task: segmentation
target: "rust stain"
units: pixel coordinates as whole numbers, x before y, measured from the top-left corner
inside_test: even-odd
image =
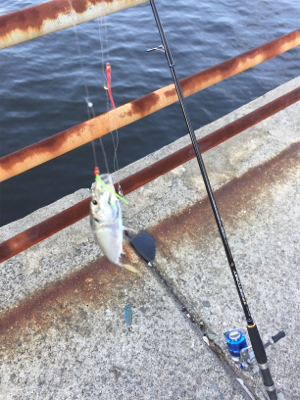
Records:
[[[25,162],[25,161],[33,156],[37,156],[40,154],[53,154],[57,153],[62,146],[69,140],[76,136],[81,138],[82,132],[86,123],[82,123],[82,124],[72,127],[40,141],[2,157],[1,160],[1,168],[4,170],[10,170],[14,165]]]
[[[292,47],[294,47],[300,44],[300,28],[285,35],[263,44],[238,55],[197,73],[181,80],[180,84],[184,95],[190,95],[211,85],[243,71],[276,55]]]
[[[225,227],[230,224],[234,226],[239,218],[239,211],[251,208],[251,204],[255,201],[259,194],[268,189],[272,184],[284,182],[288,179],[290,174],[299,169],[300,161],[300,141],[293,144],[272,159],[263,164],[251,169],[239,178],[232,179],[229,183],[214,192],[220,213],[225,223]],[[207,241],[211,236],[215,237],[219,236],[218,230],[215,221],[208,197],[190,207],[188,207],[181,212],[168,218],[149,230],[149,232],[155,239],[157,246],[157,251],[159,251],[167,257],[169,252],[168,242],[171,243],[175,241],[180,247],[180,241],[183,234],[188,235],[192,241]]]
[[[175,96],[176,95],[176,91],[175,87],[172,89],[164,91],[164,94],[166,98]],[[181,89],[182,87],[181,81],[180,80]]]
[[[72,273],[62,280],[56,282],[24,299],[18,306],[0,315],[0,344],[9,344],[8,351],[27,325],[32,330],[46,330],[55,323],[57,329],[64,329],[64,322],[68,320],[76,311],[77,307],[102,307],[114,298],[119,293],[123,292],[124,279],[122,269],[110,263],[105,257],[101,257],[94,262],[79,270]],[[136,284],[140,278],[135,274],[127,273],[126,278],[131,287]],[[134,265],[135,255],[131,256],[131,250],[125,245],[126,258]]]
[[[238,57],[242,56],[246,53],[243,53],[242,55],[232,58],[207,69],[199,72],[189,77],[185,78],[180,81],[181,88],[184,94],[185,93],[195,92],[195,86],[199,85],[202,89],[208,86],[211,79],[219,81],[223,80],[230,76],[235,74],[238,69],[239,62]]]
[[[120,114],[120,118],[122,118],[122,119],[126,117],[131,117],[133,113],[132,112],[130,109],[129,111],[128,111],[124,113]]]
[[[56,20],[61,15],[66,15],[71,13],[72,9],[70,6],[70,1],[75,12],[78,14],[84,13],[90,5],[100,4],[102,0],[53,0],[48,2],[34,6],[8,14],[0,16],[0,37],[5,37],[15,30],[19,30],[25,32],[31,30],[40,30],[44,22],[48,20]],[[113,0],[103,0],[106,3],[112,3]]]
[[[17,29],[23,31],[28,31],[29,29],[33,29],[40,30],[40,29],[46,19],[55,20],[61,14],[65,14],[70,13],[70,6],[68,0],[53,0],[53,1],[42,4],[38,6],[34,6],[5,15],[0,17],[0,36],[4,36],[8,35],[13,31]]]
[[[157,93],[153,92],[149,94],[142,97],[131,102],[131,110],[133,114],[138,114],[142,117],[145,116],[150,113],[151,109],[159,102],[160,97]]]

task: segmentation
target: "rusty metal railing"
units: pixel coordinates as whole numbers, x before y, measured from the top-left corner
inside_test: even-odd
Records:
[[[170,105],[178,101],[174,85],[171,84],[104,114],[78,125],[63,131],[43,140],[5,156],[0,159],[0,182],[30,169],[78,147],[94,139],[131,123]],[[300,44],[300,28],[290,33],[247,51],[207,69],[181,80],[180,84],[185,97],[189,96],[225,79],[248,69],[268,59],[286,51]]]
[[[99,136],[105,135],[111,131],[131,123],[178,101],[174,85],[169,85],[109,112],[59,133],[25,148],[0,158],[0,181],[5,180],[80,146]],[[46,3],[0,17],[0,48],[2,48],[52,32],[102,16],[144,3],[149,0],[54,0]],[[191,76],[179,81],[185,98],[229,77],[239,73],[283,52],[300,45],[300,28],[287,34]],[[89,211],[89,199],[85,200],[7,240],[0,244],[0,263],[55,233],[87,216]],[[198,141],[201,152],[204,152],[255,124],[276,113],[286,107],[300,100],[300,87],[204,137]],[[125,195],[180,165],[195,157],[192,146],[189,145],[146,168],[122,180],[121,185]]]

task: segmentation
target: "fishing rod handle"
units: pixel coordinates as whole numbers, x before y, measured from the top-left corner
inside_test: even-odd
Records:
[[[270,400],[277,400],[276,392],[273,380],[269,368],[265,348],[260,336],[257,326],[255,324],[251,325],[248,325],[247,328],[250,340],[252,345],[253,351],[259,367],[262,378]]]

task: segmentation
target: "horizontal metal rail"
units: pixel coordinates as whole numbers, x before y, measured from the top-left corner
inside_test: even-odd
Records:
[[[0,262],[4,261],[50,236],[85,217],[89,214],[89,199],[85,199],[75,205],[40,223],[5,241],[0,244]],[[258,123],[294,103],[300,100],[300,87],[276,99],[248,114],[198,140],[199,148],[202,153],[212,148],[225,141],[246,129]],[[129,193],[195,157],[192,145],[190,144],[153,164],[126,178],[120,182],[124,195]]]
[[[45,3],[0,16],[0,49],[8,47],[29,40],[60,30],[95,19],[132,7],[146,3],[150,0],[53,0]]]
[[[73,127],[5,156],[0,159],[0,182],[30,169],[74,149],[98,137],[120,128],[153,113],[178,101],[174,83],[133,101],[95,118]],[[225,79],[239,73],[300,44],[300,29],[294,31],[241,54],[191,76],[184,78],[179,82],[185,98]]]

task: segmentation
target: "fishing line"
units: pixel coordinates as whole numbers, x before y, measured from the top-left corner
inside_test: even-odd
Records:
[[[114,172],[117,172],[119,169],[119,165],[118,161],[117,152],[119,144],[119,134],[117,129],[115,130],[116,136],[115,139],[114,134],[111,128],[110,119],[110,115],[109,111],[116,108],[112,93],[111,71],[111,67],[109,61],[108,30],[107,28],[106,17],[97,18],[98,26],[98,32],[100,44],[102,60],[102,72],[104,79],[104,89],[106,89],[107,112],[108,120],[108,127],[110,132],[113,145],[114,153],[114,162],[113,160],[114,168]],[[132,320],[132,310],[129,304],[128,299],[128,286],[126,280],[125,272],[125,268],[122,266],[123,283],[125,303],[124,310],[124,315],[127,326],[131,326]],[[118,179],[117,183],[118,185],[118,191],[119,195],[115,194],[118,198],[127,203],[123,197],[123,192],[120,184]],[[103,3],[101,2],[101,8]]]
[[[95,118],[95,113],[93,104],[90,100],[89,92],[83,60],[77,29],[74,19],[73,20],[73,25],[74,29],[75,39],[77,50],[79,57],[85,90],[85,97],[87,108],[88,119]],[[130,327],[132,320],[132,313],[130,305],[128,303],[128,295],[124,267],[122,267],[123,284],[125,299],[124,315],[126,324]],[[104,54],[105,50],[102,41],[101,32],[102,20],[101,18],[97,18],[98,22],[99,37],[101,49],[102,58],[102,72],[108,87],[107,76],[104,70],[105,57]],[[115,139],[110,129],[109,112],[108,114],[108,127],[111,134],[113,140],[114,152],[114,164],[115,170],[119,170],[118,163],[117,155],[118,141],[118,135],[117,138],[117,146],[115,143]],[[100,145],[102,149],[103,154],[106,167],[107,173],[109,173],[109,169],[106,154],[101,136],[99,136]],[[97,160],[95,145],[92,133],[92,131],[90,130],[92,138],[92,145],[95,168],[95,172],[98,165]],[[107,38],[106,19],[105,22],[105,34],[106,48],[108,48],[107,43]],[[109,110],[109,97],[108,92],[106,94],[107,110]],[[99,175],[96,175],[96,179],[101,184],[105,185],[105,183],[101,180]],[[122,197],[115,193],[114,193],[118,198],[126,202]],[[118,192],[123,196],[121,188]],[[107,51],[107,57],[109,56],[108,49]],[[71,0],[69,0],[70,6],[71,8]],[[98,127],[98,132],[100,133],[99,125]],[[99,19],[100,21],[101,20],[101,25]]]
[[[97,159],[95,146],[94,139],[92,139],[92,146],[94,161],[94,167],[96,168],[98,164]],[[87,112],[89,121],[91,119],[90,114],[90,108],[92,107],[92,103],[88,101],[87,97],[86,99],[87,105]],[[90,132],[92,135],[91,129]]]
[[[104,77],[104,89],[106,89],[107,109],[108,124],[111,137],[113,145],[114,157],[113,166],[114,164],[114,172],[117,172],[119,169],[119,165],[118,161],[117,152],[119,144],[119,134],[117,128],[114,132],[110,129],[110,118],[109,111],[115,108],[114,100],[111,100],[108,92],[109,88],[109,85],[107,73],[107,63],[110,57],[109,55],[108,40],[108,32],[106,20],[106,16],[99,18],[97,18],[98,26],[99,39],[100,43],[102,58],[102,73]],[[113,136],[115,131],[116,138]],[[101,4],[102,7],[103,0]],[[119,182],[117,182],[119,187]]]
[[[75,40],[76,45],[79,58],[80,65],[86,94],[85,99],[87,104],[87,108],[88,118],[90,119],[92,114],[92,118],[96,117],[93,104],[90,100],[89,90],[88,88],[85,69],[79,39],[77,28],[75,21],[74,13],[76,14],[72,5],[72,0],[69,0],[70,7],[73,11],[73,19],[72,21],[74,30]],[[102,151],[107,172],[109,174],[109,169],[106,154],[100,134],[99,122],[96,119],[97,129],[99,134],[99,138]],[[93,153],[95,168],[99,165],[97,161],[95,145],[92,130],[90,126],[90,131],[92,139],[92,143]]]
[[[97,18],[98,28],[98,32],[102,57],[101,56],[102,62],[102,72],[105,84],[104,83],[104,87],[107,87],[107,80],[106,73],[104,65],[105,61],[104,62],[105,59],[109,60],[109,54],[107,38],[106,17],[104,16],[105,17],[101,17]],[[102,37],[104,37],[103,41],[105,41],[105,46],[103,46]],[[107,104],[109,103],[109,99],[107,94]],[[103,25],[105,26],[104,27],[104,34],[102,33],[103,29]],[[104,24],[102,23],[104,19]],[[105,54],[105,50],[106,52],[106,57]],[[102,1],[101,4],[102,6]]]
[[[98,33],[101,51],[101,63],[102,71],[104,82],[103,86],[106,91],[106,105],[108,121],[108,125],[109,131],[111,135],[114,149],[114,157],[116,157],[116,149],[115,140],[111,129],[109,112],[111,109],[110,104],[111,102],[114,109],[115,105],[113,100],[110,100],[109,91],[110,82],[109,82],[107,70],[107,63],[110,67],[109,61],[110,55],[109,57],[108,40],[108,34],[106,20],[106,16],[102,17],[97,18],[98,29]],[[118,166],[116,169],[116,164],[114,159],[114,166],[115,172],[118,170]],[[101,2],[101,6],[102,8],[103,0]],[[104,14],[101,11],[100,14]],[[104,34],[103,32],[104,29]]]

